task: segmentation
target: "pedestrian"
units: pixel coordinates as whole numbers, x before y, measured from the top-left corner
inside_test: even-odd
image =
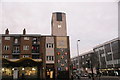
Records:
[[[23,72],[22,75],[22,80],[25,80],[25,77]]]
[[[79,76],[79,80],[81,80],[81,73]]]
[[[91,75],[89,73],[88,78],[91,79]]]
[[[77,79],[79,79],[79,75],[77,73],[76,78]]]
[[[71,76],[71,80],[75,79],[73,77],[73,73]]]

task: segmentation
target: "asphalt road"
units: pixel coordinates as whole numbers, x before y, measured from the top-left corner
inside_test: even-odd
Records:
[[[120,77],[107,76],[102,77],[98,78],[99,77],[94,78],[94,80],[120,80]],[[73,79],[76,80],[93,80],[88,78],[89,77],[82,77],[79,79]]]

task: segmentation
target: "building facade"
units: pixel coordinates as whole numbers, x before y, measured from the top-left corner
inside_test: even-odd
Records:
[[[73,70],[76,70],[78,72],[77,70],[80,70],[81,72],[81,74],[87,73],[91,73],[91,71],[88,64],[88,60],[91,60],[93,71],[93,73],[98,74],[104,75],[107,76],[120,76],[120,41],[119,37],[117,38],[116,38],[112,40],[106,42],[102,44],[98,45],[95,47],[94,47],[92,52],[88,52],[82,55],[81,55],[78,57],[75,57],[71,59]],[[78,63],[78,59],[79,57],[79,64]],[[78,65],[80,66],[79,68]]]
[[[73,74],[75,73],[75,74],[78,73],[81,74],[81,76],[85,74],[89,74],[89,73],[92,73],[92,71],[91,71],[91,65],[93,70],[93,73],[97,74],[97,70],[96,69],[97,69],[98,65],[97,63],[98,63],[97,55],[92,51],[87,52],[79,56],[79,57],[75,57],[71,59],[71,62],[72,62],[72,67],[73,67]],[[79,61],[78,61],[78,58],[79,58]],[[87,62],[90,61],[90,63]],[[80,62],[78,63],[78,62]],[[79,66],[78,65],[79,65]],[[80,70],[80,71],[79,71]]]
[[[120,39],[119,38],[115,38],[115,39],[108,41],[95,47],[93,48],[95,49],[93,49],[96,54],[98,55],[99,63],[99,68],[100,72],[104,75],[109,75],[113,76],[116,75],[120,75]]]
[[[46,80],[50,79],[55,80],[53,79],[60,78],[69,79],[70,77],[70,53],[69,40],[69,36],[67,36],[66,21],[66,13],[56,12],[52,14],[51,29],[51,35],[32,34],[27,34],[25,29],[23,30],[23,34],[10,34],[8,28],[5,32],[5,34],[2,34],[1,42],[2,44],[2,78],[3,80],[8,79],[8,80],[13,79],[23,78],[23,76],[27,79],[35,80],[38,79],[46,79]],[[67,76],[64,76],[65,75]]]

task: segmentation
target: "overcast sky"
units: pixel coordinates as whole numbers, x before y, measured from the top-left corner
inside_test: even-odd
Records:
[[[70,43],[71,53],[71,57],[77,56],[77,44],[76,44],[78,39],[80,39],[81,40],[79,44],[80,55],[92,49],[93,47],[106,41],[108,41],[117,37],[118,35],[118,6],[117,2],[70,2],[72,3],[66,2],[23,2],[2,2],[2,30],[0,33],[4,33],[5,29],[9,27],[10,33],[19,33],[23,34],[22,33],[23,28],[26,28],[28,34],[32,33],[37,34],[47,35],[51,35],[51,17],[53,12],[64,12],[66,13],[67,21],[67,31],[69,37],[70,35]]]

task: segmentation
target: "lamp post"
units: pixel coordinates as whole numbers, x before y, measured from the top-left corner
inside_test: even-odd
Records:
[[[79,44],[80,40],[77,40],[77,48],[78,60],[78,74],[80,72],[79,67],[80,69],[79,58]]]

